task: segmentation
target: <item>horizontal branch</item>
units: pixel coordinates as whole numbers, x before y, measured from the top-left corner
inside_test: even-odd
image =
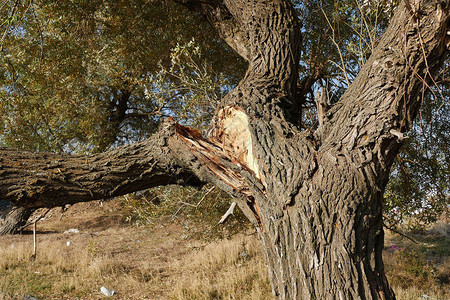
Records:
[[[147,140],[130,145],[126,145],[104,153],[86,156],[80,156],[42,152],[33,152],[4,148],[0,148],[0,198],[14,202],[16,206],[29,207],[52,207],[72,203],[108,198],[161,185],[175,184],[199,186],[204,183],[183,161],[187,157],[182,157],[179,153],[183,146],[175,132],[174,121],[163,123],[159,132],[153,135]],[[178,151],[172,151],[173,146]]]
[[[255,210],[248,184],[257,181],[252,171],[245,167],[236,164],[236,159],[230,153],[226,153],[220,146],[203,138],[198,131],[177,124],[169,117],[160,126],[159,131],[146,140],[117,148],[101,154],[82,156],[44,152],[33,152],[0,147],[0,199],[12,201],[16,206],[32,208],[62,206],[62,205],[114,197],[157,186],[173,184],[182,185],[200,186],[209,182],[235,197],[241,208],[251,221],[256,221]]]

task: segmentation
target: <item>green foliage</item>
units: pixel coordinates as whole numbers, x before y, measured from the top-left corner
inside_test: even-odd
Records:
[[[161,65],[159,72],[149,78],[145,89],[146,99],[156,102],[159,114],[165,116],[172,116],[176,118],[178,122],[199,128],[205,128],[211,119],[214,111],[221,99],[231,87],[237,84],[234,77],[225,76],[223,73],[217,74],[209,63],[204,60],[204,52],[193,39],[186,44],[182,45],[178,44],[171,50],[170,57],[170,64],[168,69]]]
[[[439,98],[429,99],[423,103],[420,116],[416,121],[410,135],[397,158],[385,195],[385,210],[391,221],[398,222],[406,220],[415,221],[409,223],[411,227],[419,228],[434,221],[443,214],[448,214],[449,200],[450,157],[449,147],[450,139],[450,113],[448,107],[448,102],[443,101]]]
[[[201,65],[202,84],[206,84],[206,71],[226,72],[228,82],[235,84],[244,66],[241,60],[217,39],[213,30],[205,21],[187,13],[184,8],[171,2],[135,0],[131,1],[65,1],[44,0],[35,2],[15,1],[4,5],[0,16],[3,20],[2,61],[0,68],[0,134],[4,145],[30,149],[75,152],[93,152],[102,151],[114,145],[142,139],[155,130],[162,115],[156,114],[161,110],[160,103],[145,93],[145,87],[157,79],[170,81],[173,87],[182,88],[186,78],[175,78],[174,66],[181,66],[180,60],[174,61],[169,49],[186,44],[194,37],[202,50],[201,58],[207,68]],[[164,101],[173,114],[177,114],[177,109],[187,111],[192,102],[186,106],[183,101],[187,99],[207,101],[199,96],[186,96],[170,99],[166,97]],[[161,74],[164,69],[169,70],[171,74]],[[225,64],[231,60],[237,64]]]

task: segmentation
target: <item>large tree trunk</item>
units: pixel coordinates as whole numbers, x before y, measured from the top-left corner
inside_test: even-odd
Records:
[[[225,100],[218,112],[215,127],[210,138],[229,152],[242,155],[236,159],[253,171],[254,180],[248,182],[252,195],[250,201],[256,214],[261,239],[266,253],[274,296],[285,299],[395,299],[385,277],[382,256],[384,238],[382,224],[382,197],[392,161],[400,147],[404,132],[408,129],[420,103],[419,91],[428,85],[430,78],[448,55],[448,37],[449,7],[444,4],[425,4],[414,6],[420,15],[401,5],[375,51],[355,81],[340,101],[327,115],[323,125],[315,133],[299,132],[291,125],[297,120],[291,115],[295,102],[295,87],[291,80],[297,76],[295,68],[298,54],[299,32],[288,4],[275,2],[271,5],[255,2],[242,4],[231,1],[226,7],[248,33],[249,70],[243,81]],[[262,186],[255,186],[252,182],[260,182]]]
[[[357,171],[347,160],[343,159],[336,163],[332,161],[321,161],[317,170],[312,179],[304,183],[289,206],[280,214],[278,210],[269,209],[260,215],[270,216],[266,221],[264,230],[260,234],[267,253],[274,293],[284,299],[394,299],[386,279],[382,262],[383,234],[381,211],[382,191],[376,191],[361,171]]]
[[[397,154],[403,137],[417,111],[420,101],[418,95],[448,54],[449,1],[400,6],[389,27],[372,56],[341,100],[328,113],[316,132],[298,131],[299,104],[296,99],[297,68],[300,54],[300,28],[290,2],[282,0],[264,1],[207,1],[184,1],[193,9],[201,10],[236,51],[249,61],[249,68],[240,85],[227,95],[218,109],[207,140],[194,130],[166,121],[160,131],[147,141],[127,146],[97,156],[73,157],[46,153],[34,154],[0,148],[0,197],[28,207],[53,206],[114,196],[156,185],[173,183],[198,185],[208,181],[239,198],[238,203],[257,228],[266,253],[274,297],[284,299],[395,299],[385,277],[381,256],[383,237],[381,210],[383,194],[393,157]]]

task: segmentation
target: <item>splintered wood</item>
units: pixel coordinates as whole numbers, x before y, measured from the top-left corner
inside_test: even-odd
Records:
[[[216,125],[211,134],[210,139],[221,145],[222,149],[231,157],[240,164],[244,165],[254,173],[257,178],[260,178],[260,175],[257,163],[253,153],[252,138],[249,129],[249,124],[247,115],[243,111],[231,106],[227,106],[219,110]]]
[[[227,106],[219,111],[218,118],[209,140],[202,137],[199,131],[181,125],[177,125],[177,135],[192,149],[195,154],[202,162],[206,166],[225,183],[249,199],[253,198],[248,186],[238,169],[244,169],[252,173],[256,178],[260,179],[259,171],[254,157],[250,132],[248,128],[248,118],[245,113],[231,106]],[[230,168],[230,162],[239,168]]]

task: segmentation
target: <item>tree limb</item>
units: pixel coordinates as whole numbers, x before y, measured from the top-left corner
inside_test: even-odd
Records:
[[[175,184],[182,185],[200,186],[209,182],[235,197],[243,211],[251,221],[255,222],[257,218],[252,195],[246,180],[257,181],[247,167],[237,165],[232,153],[227,153],[218,145],[203,138],[198,131],[177,124],[170,118],[163,122],[158,132],[145,141],[123,146],[101,154],[81,156],[43,152],[33,152],[14,149],[0,148],[0,198],[11,201],[17,206],[32,208],[62,206],[62,205],[109,198],[161,185]]]
[[[14,202],[17,206],[34,208],[43,207],[51,207],[113,197],[160,185],[175,184],[201,186],[205,178],[200,179],[189,167],[188,155],[181,155],[179,151],[183,146],[176,134],[176,128],[174,121],[165,121],[158,132],[145,141],[125,146],[100,154],[85,156],[75,156],[64,154],[22,151],[14,149],[0,148],[0,198]],[[197,171],[198,175],[202,176],[202,172]],[[187,158],[187,162],[182,161]]]
[[[431,75],[436,73],[448,57],[449,53],[447,32],[450,20],[450,6],[449,1],[427,5],[428,1],[421,1],[422,12],[415,18],[411,17],[410,12],[403,2],[398,7],[389,27],[380,40],[373,53],[339,102],[329,111],[327,116],[330,121],[325,125],[325,129],[321,135],[323,150],[337,145],[349,151],[358,147],[367,147],[366,153],[372,152],[365,158],[370,159],[371,155],[377,155],[379,159],[383,169],[388,168],[401,144],[401,139],[399,134],[407,131],[420,106],[422,91],[428,88],[434,80]]]

